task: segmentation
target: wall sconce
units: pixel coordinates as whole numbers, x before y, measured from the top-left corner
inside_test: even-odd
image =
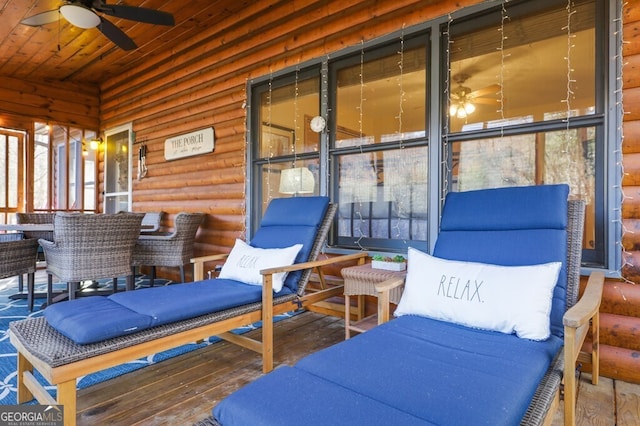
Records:
[[[314,192],[315,183],[313,174],[307,167],[299,167],[297,168],[285,169],[281,171],[280,183],[279,188],[279,192],[283,194],[292,194],[294,195]]]
[[[101,138],[94,138],[89,141],[89,148],[94,151],[99,149],[100,146],[103,142]]]

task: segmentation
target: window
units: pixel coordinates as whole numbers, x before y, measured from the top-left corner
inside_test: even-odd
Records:
[[[34,164],[34,180],[33,211],[49,211],[53,210],[95,212],[95,184],[96,174],[95,165],[96,152],[88,148],[88,141],[96,136],[96,132],[92,130],[82,129],[56,124],[50,126],[44,123],[35,123]]]
[[[575,1],[572,18],[570,47],[568,43],[566,3],[553,2],[532,12],[529,2],[507,8],[508,20],[504,20],[500,11],[485,15],[481,19],[463,20],[450,26],[449,113],[445,137],[451,168],[450,191],[464,191],[483,188],[558,183],[569,183],[572,196],[587,201],[583,262],[604,265],[604,224],[602,220],[604,205],[604,120],[602,96],[595,96],[602,88],[596,82],[596,76],[604,72],[598,64],[606,63],[604,52],[597,50],[597,1]],[[574,82],[568,85],[568,74]]]
[[[320,134],[313,132],[310,128],[311,119],[319,114],[319,67],[296,71],[286,77],[272,80],[256,87],[253,93],[255,115],[251,126],[257,130],[254,134],[253,153],[256,184],[254,190],[256,203],[254,207],[258,213],[254,223],[259,223],[259,218],[272,198],[319,194],[320,171],[319,166]]]
[[[384,46],[365,50],[329,64],[329,76],[334,85],[330,91],[333,107],[330,123],[335,123],[331,130],[332,141],[330,159],[333,166],[333,197],[339,204],[337,224],[333,243],[342,247],[376,249],[406,249],[407,245],[427,247],[427,177],[426,104],[426,36],[401,41],[397,40]]]
[[[25,138],[24,132],[0,128],[0,223],[9,223],[13,222],[15,214],[22,201],[21,198],[24,172],[23,161],[25,148],[24,144]]]
[[[567,11],[567,1],[534,2],[522,0],[496,5],[489,1],[401,32],[331,54],[331,59],[320,58],[303,70],[291,69],[249,83],[251,106],[249,111],[251,210],[252,225],[258,223],[262,211],[272,197],[328,194],[339,207],[329,245],[336,249],[364,249],[382,252],[404,252],[408,246],[432,249],[438,230],[438,216],[445,192],[506,186],[569,183],[573,196],[587,200],[583,261],[585,266],[612,269],[616,258],[611,216],[615,216],[606,184],[618,166],[612,159],[616,108],[613,84],[607,38],[615,35],[606,0],[575,0]],[[298,171],[298,183],[309,174],[305,190],[283,192],[281,184],[291,168]],[[309,121],[318,114],[327,119],[327,128],[317,134],[309,129]]]

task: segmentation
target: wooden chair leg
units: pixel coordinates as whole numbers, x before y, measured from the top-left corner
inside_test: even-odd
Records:
[[[23,275],[21,274],[19,275],[18,276],[18,289],[19,293],[22,293],[24,288],[24,284]]]
[[[181,283],[185,283],[186,282],[185,278],[185,274],[184,265],[180,265],[180,275]]]
[[[113,289],[113,293],[117,293],[118,289],[118,278],[116,277],[114,277],[112,281]]]

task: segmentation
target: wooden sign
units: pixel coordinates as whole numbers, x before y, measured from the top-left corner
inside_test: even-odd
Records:
[[[165,151],[164,155],[166,160],[172,160],[197,155],[213,152],[214,148],[214,129],[210,127],[186,134],[173,137],[165,140]]]

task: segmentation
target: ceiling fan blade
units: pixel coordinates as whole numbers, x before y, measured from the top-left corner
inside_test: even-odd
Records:
[[[470,101],[474,104],[482,104],[495,106],[500,104],[499,103],[498,99],[490,98],[474,98]]]
[[[115,44],[122,49],[127,51],[136,49],[137,47],[136,43],[119,28],[115,25],[106,19],[100,18],[101,22],[98,28],[101,32]]]
[[[58,9],[55,9],[37,14],[22,20],[21,23],[22,24],[30,26],[39,26],[58,21],[60,18],[60,14]]]
[[[483,88],[469,93],[468,97],[474,99],[482,96],[489,95],[497,95],[500,89],[500,85],[498,84],[494,84]]]
[[[99,5],[94,5],[94,9],[107,15],[119,18],[157,25],[173,26],[175,23],[173,15],[169,13],[147,8],[123,5],[112,5],[103,3]]]

